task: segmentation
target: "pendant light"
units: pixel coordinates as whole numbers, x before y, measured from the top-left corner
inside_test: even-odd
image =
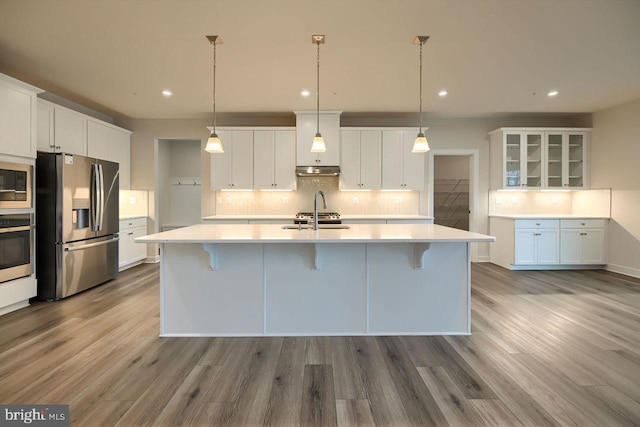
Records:
[[[316,91],[317,99],[317,132],[314,138],[312,143],[311,152],[326,152],[326,147],[322,136],[319,129],[319,82],[320,60],[320,44],[324,44],[325,40],[325,35],[312,35],[312,43],[317,44],[317,93]]]
[[[224,153],[224,151],[221,140],[216,133],[216,60],[216,44],[222,44],[221,36],[215,35],[206,37],[213,46],[213,127],[205,147],[205,151],[214,154]]]
[[[420,78],[419,76],[420,84],[420,129],[418,134],[414,141],[412,153],[424,153],[430,150],[427,140],[423,132],[422,127],[422,70],[423,66],[422,61],[423,46],[429,38],[429,36],[415,36],[417,37],[413,40],[413,44],[420,44]]]

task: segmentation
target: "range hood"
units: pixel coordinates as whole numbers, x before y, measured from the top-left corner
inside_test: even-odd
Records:
[[[315,165],[311,166],[296,166],[296,176],[303,177],[307,176],[326,177],[338,176],[340,173],[340,166],[322,166]]]

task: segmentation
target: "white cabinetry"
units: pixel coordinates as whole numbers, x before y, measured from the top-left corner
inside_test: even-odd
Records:
[[[87,154],[86,132],[87,128],[87,116],[75,112],[65,108],[56,106],[54,109],[54,143],[55,151],[59,151],[72,154],[76,154],[86,156]]]
[[[491,189],[503,189],[526,188],[536,189],[545,188],[587,188],[587,143],[589,131],[585,129],[563,128],[501,128],[490,132],[491,142],[490,164],[491,184]]]
[[[410,130],[382,130],[382,189],[424,190],[425,180],[424,175],[425,161],[425,157],[423,153],[411,153],[413,142],[418,131],[414,129]]]
[[[372,130],[342,129],[340,133],[341,167],[340,181],[339,183],[340,189],[359,189],[376,190],[381,188],[382,164],[382,132],[379,130]]]
[[[105,123],[92,120],[88,120],[87,125],[87,150],[88,156],[119,163],[120,178],[119,176],[120,189],[130,189],[130,132]]]
[[[339,130],[340,124],[340,111],[320,111],[319,120],[320,132],[325,140],[326,152],[320,153],[311,153],[311,148],[313,139],[317,131],[316,111],[296,111],[297,163],[298,166],[323,165],[335,166],[340,164],[340,134]]]
[[[221,154],[211,154],[211,186],[212,190],[226,189],[241,189],[248,190],[253,188],[253,131],[249,130],[222,130],[217,132],[222,141],[225,153]]]
[[[558,220],[515,220],[515,265],[522,265],[549,264],[559,264],[559,247],[560,243],[559,232],[559,224]]]
[[[600,219],[592,220],[588,219],[566,220],[560,220],[561,236],[561,243],[560,262],[563,264],[593,264],[600,265],[606,263],[605,248],[605,221]]]
[[[253,154],[254,176],[253,189],[259,189],[296,190],[296,184],[295,168],[296,164],[296,139],[295,130],[254,130],[253,135]]]
[[[37,107],[36,100],[37,94],[40,90],[10,77],[0,74],[0,154],[11,155],[30,158],[36,158],[36,131],[37,127],[36,122]]]
[[[586,182],[587,176],[586,172],[587,156],[587,142],[588,132],[566,131],[546,131],[545,136],[546,160],[546,182],[545,186],[548,188],[570,188],[579,189],[588,187]]]
[[[147,244],[133,242],[135,238],[145,236],[147,227],[147,220],[145,216],[140,218],[125,219],[120,220],[119,229],[119,269],[122,270],[141,263],[147,257]]]

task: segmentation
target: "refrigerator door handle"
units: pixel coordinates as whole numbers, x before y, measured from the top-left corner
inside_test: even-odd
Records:
[[[99,228],[98,220],[98,197],[99,199],[98,190],[98,165],[94,163],[95,164],[91,164],[91,175],[90,190],[91,188],[90,200],[91,230],[96,232]]]
[[[117,241],[119,241],[119,237],[114,237],[114,238],[107,240],[102,241],[83,245],[79,246],[69,247],[65,247],[63,251],[70,252],[87,249],[93,247],[99,246],[111,243]]]
[[[98,185],[99,189],[99,218],[98,224],[97,231],[103,230],[104,210],[104,177],[102,165],[98,163],[99,181]]]

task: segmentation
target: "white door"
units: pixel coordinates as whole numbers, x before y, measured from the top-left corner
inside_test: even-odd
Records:
[[[384,130],[382,136],[382,189],[399,189],[403,188],[403,157],[402,153],[403,145],[402,131]]]
[[[536,246],[535,237],[536,230],[526,229],[515,229],[515,264],[537,264],[536,253]]]
[[[605,253],[605,234],[604,229],[585,229],[582,238],[582,262],[586,264],[606,264]]]
[[[558,230],[538,230],[535,234],[536,239],[537,261],[538,264],[559,264],[559,235]]]
[[[583,243],[580,229],[563,229],[561,233],[561,264],[578,264],[582,263],[582,251]]]
[[[361,182],[361,151],[360,147],[361,131],[357,130],[342,130],[340,143],[341,155],[340,186],[341,189],[359,189]]]
[[[232,187],[235,189],[253,189],[253,131],[233,131],[233,146],[231,162]]]
[[[297,181],[295,173],[296,161],[296,135],[294,130],[284,130],[280,131],[275,131],[274,176],[275,189],[280,189],[295,190],[297,186]]]
[[[275,133],[272,131],[254,131],[254,189],[274,189],[274,184],[275,148]]]
[[[376,131],[362,130],[360,137],[360,180],[362,189],[379,190],[382,184],[381,180],[382,172],[382,135],[380,131]]]

